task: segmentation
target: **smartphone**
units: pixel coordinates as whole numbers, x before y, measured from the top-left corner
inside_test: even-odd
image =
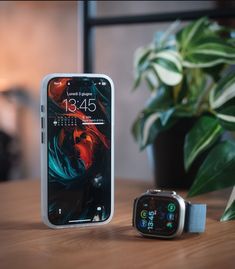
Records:
[[[96,225],[108,223],[111,219],[113,214],[114,200],[114,88],[112,80],[108,76],[100,74],[50,74],[43,79],[41,91],[41,198],[42,219],[44,223],[52,228],[59,228]]]

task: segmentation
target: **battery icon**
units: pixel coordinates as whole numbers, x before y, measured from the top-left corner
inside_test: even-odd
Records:
[[[106,84],[106,82],[102,82],[102,85],[105,86]]]

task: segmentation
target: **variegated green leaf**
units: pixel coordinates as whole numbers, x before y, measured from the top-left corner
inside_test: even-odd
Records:
[[[153,69],[162,82],[167,85],[172,86],[176,85],[180,83],[183,77],[182,70],[182,66],[180,57],[178,53],[174,51],[170,50],[165,50],[151,56],[150,59],[150,64]]]
[[[149,47],[141,47],[137,49],[134,55],[134,68],[138,68],[137,69],[141,67],[146,60],[148,56],[149,56],[151,52],[151,48]]]
[[[176,45],[176,41],[174,37],[173,39],[171,38],[175,36],[173,34],[178,27],[179,27],[181,21],[177,20],[171,24],[166,31],[162,32],[156,32],[154,38],[154,45],[156,49],[161,49],[167,47],[172,47]]]
[[[218,121],[219,120],[214,117],[210,116],[202,116],[196,123],[187,135],[186,135],[184,147],[184,165],[186,170],[188,170],[191,165],[196,158],[200,154],[207,149],[218,140],[218,139],[221,135],[223,130]]]
[[[160,113],[152,111],[144,110],[138,116],[133,125],[132,129],[132,133],[135,139],[138,143],[141,150],[145,148],[148,144],[153,142],[155,137],[159,132],[161,128],[161,125],[159,125],[160,121],[159,122],[159,117]]]
[[[178,32],[176,36],[177,38],[179,49],[183,52],[188,49],[191,43],[192,43],[200,37],[205,31],[210,23],[208,19],[209,18],[204,17],[189,24],[180,31]]]
[[[214,87],[210,94],[210,104],[213,109],[216,109],[220,107],[230,100],[235,97],[235,74],[234,72],[232,73],[227,75],[220,81],[216,87]]]
[[[178,46],[182,56],[183,60],[183,66],[189,68],[203,68],[212,67],[219,64],[226,63],[235,63],[235,47],[227,39],[221,38],[219,32],[222,30],[215,23],[211,22],[206,18],[202,18],[194,22],[193,22],[184,28],[177,34]]]
[[[161,113],[157,112],[154,113],[149,115],[146,119],[144,123],[143,130],[142,139],[142,143],[141,147],[143,147],[147,144],[149,135],[150,134],[150,130],[153,125],[160,117]]]
[[[235,200],[234,200],[230,207],[224,212],[220,220],[221,221],[235,220]]]
[[[160,111],[164,111],[166,110],[174,104],[172,98],[172,91],[170,86],[167,86],[163,85],[159,87],[157,92],[153,92],[150,97],[148,101],[145,106],[145,111],[156,111],[157,108]]]
[[[221,78],[222,76],[222,72],[225,68],[225,64],[224,63],[222,64],[218,64],[218,65],[203,69],[203,73],[204,71],[206,75],[207,74],[211,76],[214,82],[218,82]]]
[[[150,99],[146,105],[144,110],[140,113],[138,117],[134,123],[132,128],[132,132],[135,139],[138,142],[140,149],[144,149],[148,144],[152,143],[156,137],[158,133],[168,128],[173,125],[176,119],[172,119],[168,112],[167,108],[171,106],[173,103],[171,98],[172,94],[171,88],[168,86],[162,85],[157,92],[155,92],[152,94]],[[165,118],[160,119],[160,115],[162,118],[162,114],[165,114]],[[163,125],[162,120],[164,123]]]
[[[185,68],[208,68],[213,67],[220,64],[234,64],[235,62],[234,60],[232,60],[225,58],[219,58],[213,55],[191,55],[187,57],[187,60],[183,60],[182,63]]]
[[[188,196],[193,196],[213,191],[220,189],[229,187],[234,185],[235,158],[235,143],[231,141],[222,141],[212,149],[203,163],[199,169],[198,173],[190,190],[189,191]]]
[[[222,109],[218,112],[216,112],[216,115],[219,120],[221,125],[226,129],[230,131],[235,131],[235,106],[229,106]]]
[[[214,39],[210,40],[206,39],[206,40],[202,40],[200,44],[199,45],[195,45],[190,48],[185,55],[184,59],[183,64],[186,67],[210,67],[218,64],[225,63],[235,63],[235,47],[232,46],[226,43],[225,40],[222,44],[222,40],[218,39],[217,38],[215,43]],[[203,41],[207,42],[203,44]]]
[[[159,84],[158,79],[155,72],[151,69],[149,69],[147,73],[146,71],[143,75],[143,76],[145,79],[147,83],[148,88],[152,91],[156,90],[158,88]]]
[[[162,61],[161,60],[161,64],[157,63],[152,63],[152,67],[154,70],[158,75],[162,82],[167,85],[172,86],[179,84],[181,82],[183,75],[182,77],[182,73],[179,73],[169,68],[171,67],[165,67],[162,63]]]
[[[146,70],[149,66],[147,59],[152,52],[151,47],[142,48],[142,47],[138,49],[137,49],[135,53],[134,60],[134,82],[133,89],[136,89],[139,85],[143,77]]]
[[[235,116],[227,115],[219,113],[216,114],[218,118],[224,121],[232,123],[235,123]]]
[[[227,42],[219,38],[210,37],[212,38],[204,38],[199,40],[198,43],[200,44],[194,44],[189,50],[188,54],[197,54],[214,55],[218,57],[219,57],[235,58],[235,47],[232,46],[226,43]]]
[[[153,60],[159,59],[157,58],[168,60],[166,61],[172,62],[175,66],[177,71],[180,72],[182,71],[182,62],[181,57],[179,53],[173,50],[164,50],[162,51],[157,53],[150,58],[150,60],[155,61]]]
[[[140,84],[142,77],[142,75],[138,73],[138,74],[135,75],[134,82],[132,89],[133,90],[135,90]]]
[[[156,112],[147,112],[143,111],[138,117],[134,123],[132,129],[132,133],[135,139],[138,143],[141,150],[143,150],[148,144],[153,143],[153,142],[157,135],[162,129],[162,127],[159,118],[160,113]]]
[[[160,118],[162,126],[165,126],[168,122],[171,117],[174,113],[175,109],[173,108],[171,108],[161,113]]]

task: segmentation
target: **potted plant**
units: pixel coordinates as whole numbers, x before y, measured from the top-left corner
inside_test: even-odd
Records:
[[[228,133],[235,130],[235,71],[232,65],[235,61],[235,40],[233,30],[219,25],[215,22],[203,17],[176,31],[179,25],[178,20],[164,33],[157,33],[152,43],[136,51],[134,62],[135,79],[134,88],[138,87],[141,81],[145,81],[151,93],[150,98],[144,108],[139,114],[132,128],[133,135],[141,150],[145,149],[149,144],[153,146],[157,169],[157,185],[164,186],[164,182],[170,177],[177,179],[173,184],[167,183],[166,187],[182,187],[179,182],[184,181],[186,187],[191,186],[187,195],[192,196],[228,187],[235,185],[235,142],[229,138]],[[193,180],[192,186],[189,180]],[[235,206],[233,202],[231,209]]]

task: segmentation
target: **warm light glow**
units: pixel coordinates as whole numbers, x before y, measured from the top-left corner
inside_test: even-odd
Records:
[[[4,78],[1,78],[0,76],[0,92],[4,91],[9,88],[10,83],[8,79]]]

